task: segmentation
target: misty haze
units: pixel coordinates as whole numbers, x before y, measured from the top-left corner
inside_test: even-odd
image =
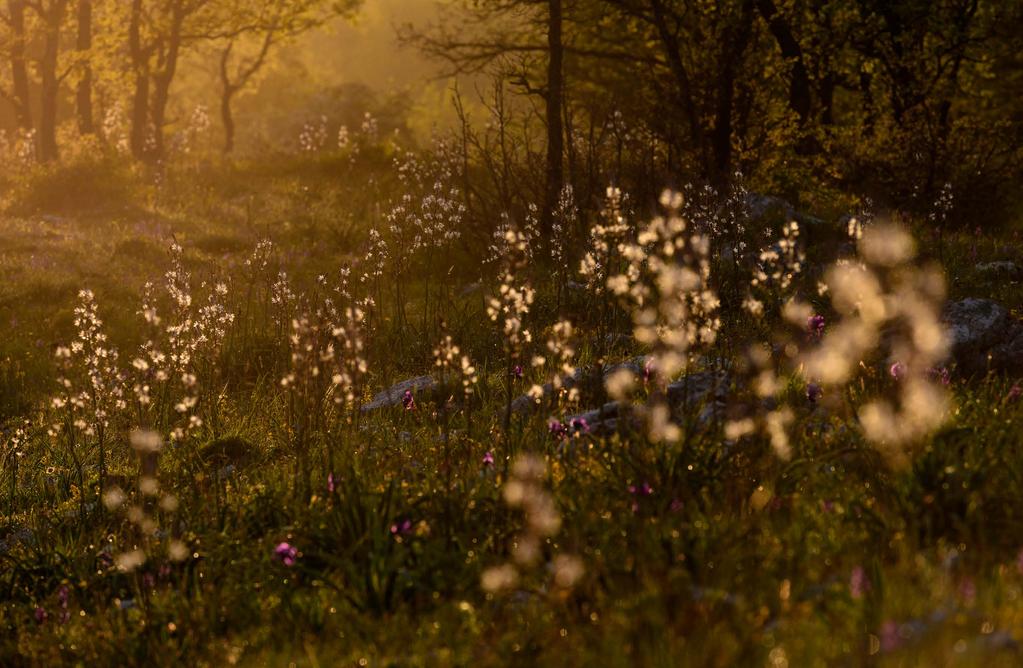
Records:
[[[984,666],[1023,665],[1023,56],[1023,1],[1009,0],[0,0],[0,666]]]

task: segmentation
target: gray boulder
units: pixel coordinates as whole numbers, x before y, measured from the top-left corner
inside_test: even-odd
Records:
[[[965,375],[981,375],[989,371],[1017,374],[1023,372],[1023,324],[1013,318],[1005,308],[992,300],[979,298],[967,298],[947,305],[943,314],[943,319],[948,328],[952,357],[958,370]]]
[[[1013,261],[994,261],[993,262],[981,263],[976,264],[974,268],[975,272],[983,278],[994,280],[1017,280],[1023,277],[1023,269]]]
[[[673,421],[678,424],[692,424],[691,420],[695,417],[695,424],[702,427],[718,417],[724,416],[727,408],[726,402],[730,383],[730,375],[724,371],[704,371],[690,374],[668,385],[665,393]],[[600,407],[565,417],[561,422],[569,436],[584,435],[606,436],[618,431],[620,426],[627,425],[631,428],[637,428],[639,423],[628,404],[612,401]],[[694,416],[697,407],[701,411]]]
[[[622,369],[627,369],[637,376],[642,375],[648,356],[638,356],[623,362],[603,367],[600,371],[594,366],[577,368],[574,373],[562,378],[562,386],[566,389],[571,389],[578,386],[581,391],[592,389],[592,385],[600,383],[610,375]],[[511,406],[513,413],[520,414],[530,414],[535,412],[554,395],[554,388],[552,383],[547,383],[542,386],[543,390],[543,398],[538,401],[529,395],[524,394],[514,399]]]
[[[415,397],[420,393],[427,394],[436,388],[437,382],[431,375],[423,375],[402,381],[376,394],[370,402],[361,407],[362,412],[368,412],[390,407],[395,407],[401,404],[406,391],[411,391]]]

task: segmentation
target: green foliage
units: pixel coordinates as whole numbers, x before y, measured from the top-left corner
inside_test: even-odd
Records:
[[[69,161],[26,170],[14,178],[5,206],[8,213],[21,216],[45,214],[52,215],[117,215],[135,203],[140,189],[139,177],[132,164],[123,158],[112,154],[88,152]]]

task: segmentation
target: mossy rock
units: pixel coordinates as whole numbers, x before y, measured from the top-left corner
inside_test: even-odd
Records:
[[[200,455],[204,463],[216,469],[231,465],[240,468],[250,464],[257,460],[259,455],[258,447],[250,441],[240,436],[234,435],[219,438],[209,442],[200,448]]]

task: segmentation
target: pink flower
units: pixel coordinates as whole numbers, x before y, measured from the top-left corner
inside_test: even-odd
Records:
[[[889,371],[891,377],[898,381],[902,379],[905,375],[906,369],[904,365],[900,362],[895,362],[890,366]]]
[[[482,461],[483,466],[488,467],[493,466],[495,461],[492,451],[487,451],[484,455]]]
[[[578,433],[589,433],[590,427],[587,421],[583,418],[573,418],[570,422],[571,431]]]
[[[644,383],[650,382],[653,378],[656,372],[656,367],[653,359],[649,359],[644,363],[643,374],[643,379]]]
[[[968,606],[973,605],[976,599],[977,591],[975,581],[969,577],[964,577],[959,585],[958,592],[964,603]]]
[[[37,624],[41,624],[45,622],[48,617],[48,615],[45,609],[41,607],[37,606],[34,611],[34,618]]]
[[[820,338],[824,332],[826,322],[824,316],[816,313],[808,318],[807,327],[811,338]]]
[[[951,380],[950,373],[946,367],[937,367],[929,369],[928,373],[929,377],[944,386],[950,385]]]
[[[282,542],[275,547],[274,552],[274,557],[280,561],[284,566],[291,567],[296,563],[298,555],[297,549],[286,542]]]
[[[402,400],[402,405],[406,411],[410,411],[415,410],[416,406],[413,394],[411,390],[406,390],[403,395]]]
[[[58,591],[58,603],[61,611],[59,617],[59,622],[62,624],[66,624],[70,619],[70,613],[68,609],[69,588],[65,585],[62,585]]]
[[[329,473],[327,477],[327,489],[328,493],[333,494],[336,490],[336,481],[333,473]]]
[[[812,404],[816,404],[823,396],[823,390],[820,385],[813,383],[808,383],[806,391],[807,400]]]
[[[883,623],[880,630],[880,639],[881,649],[885,652],[891,652],[897,649],[901,645],[902,641],[899,631],[898,624],[892,620],[888,620]]]
[[[1019,383],[1015,383],[1010,389],[1007,395],[1006,400],[1009,402],[1014,402],[1018,400],[1023,394],[1023,387],[1021,387]]]
[[[861,566],[855,566],[852,572],[849,585],[850,595],[855,599],[860,599],[869,588],[870,584],[869,579]]]
[[[633,513],[638,513],[640,509],[640,505],[639,502],[640,498],[649,496],[653,494],[653,488],[646,482],[644,482],[640,485],[629,485],[627,489],[630,494],[634,497],[631,507]]]
[[[635,496],[649,496],[653,494],[653,489],[647,482],[643,482],[640,486],[633,485],[629,485],[628,488],[629,493]]]
[[[395,536],[401,536],[408,535],[412,530],[412,522],[408,519],[404,519],[392,524],[390,528],[390,533]]]

